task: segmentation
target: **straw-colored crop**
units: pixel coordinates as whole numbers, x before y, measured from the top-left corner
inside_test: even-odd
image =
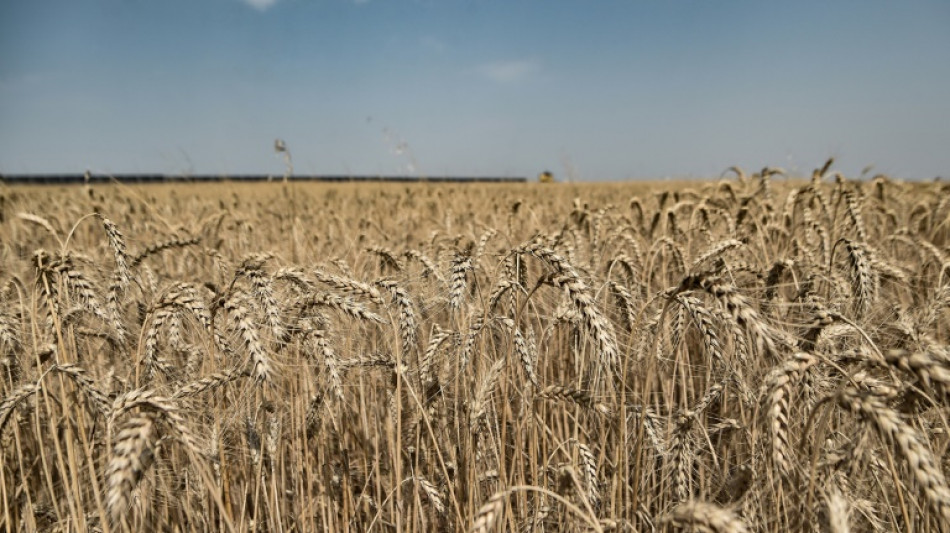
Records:
[[[779,168],[747,173],[736,167],[716,182],[581,184],[336,184],[298,183],[149,186],[93,185],[85,189],[0,185],[0,531],[281,531],[292,532],[567,531],[947,531],[950,518],[947,448],[950,383],[950,187],[940,182],[910,184],[880,175],[868,181],[846,180],[827,163],[806,180],[789,179]]]

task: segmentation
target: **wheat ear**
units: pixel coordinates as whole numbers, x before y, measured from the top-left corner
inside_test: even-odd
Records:
[[[935,457],[916,430],[902,420],[896,411],[885,405],[879,397],[867,393],[863,394],[853,389],[846,389],[838,396],[838,401],[845,407],[859,414],[865,420],[869,421],[883,438],[893,442],[901,453],[925,497],[933,509],[946,523],[950,523],[950,489]]]
[[[744,533],[748,531],[744,523],[731,512],[708,502],[693,501],[678,505],[672,512],[667,520],[675,526],[705,533]]]
[[[154,447],[158,439],[158,434],[155,423],[149,416],[137,416],[129,419],[123,424],[116,438],[106,475],[108,486],[107,502],[106,503],[109,514],[114,524],[121,525],[127,513],[132,492],[152,462]]]

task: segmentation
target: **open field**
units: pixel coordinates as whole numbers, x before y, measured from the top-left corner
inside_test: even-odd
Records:
[[[948,398],[950,397],[950,185],[908,184],[882,177],[860,183],[829,174],[825,165],[809,183],[765,175],[731,175],[721,181],[651,184],[290,184],[52,187],[0,187],[0,531],[399,531],[950,531]]]

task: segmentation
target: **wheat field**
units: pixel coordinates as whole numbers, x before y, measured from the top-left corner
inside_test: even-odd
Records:
[[[673,531],[744,532],[949,531],[950,395],[950,185],[890,179],[851,180],[830,170],[830,161],[808,180],[793,181],[770,169],[748,175],[737,169],[720,180],[662,184],[283,184],[0,188],[0,531],[532,532]]]

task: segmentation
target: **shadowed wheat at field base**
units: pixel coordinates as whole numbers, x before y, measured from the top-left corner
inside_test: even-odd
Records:
[[[950,187],[941,183],[906,183],[883,176],[856,182],[831,171],[829,162],[808,180],[795,181],[770,168],[748,176],[737,168],[718,181],[671,184],[284,184],[0,188],[0,531],[361,531],[712,531],[949,531],[950,516],[948,401],[950,397]]]

